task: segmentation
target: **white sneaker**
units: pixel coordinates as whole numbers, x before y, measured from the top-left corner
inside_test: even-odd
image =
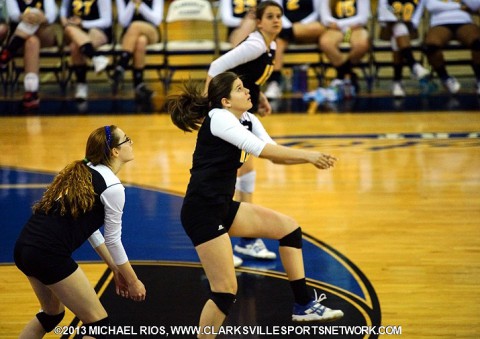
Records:
[[[77,83],[76,88],[75,95],[75,99],[84,101],[85,100],[88,98],[88,85],[85,83]]]
[[[478,82],[477,83],[477,91],[476,92],[479,97],[480,95],[480,81]]]
[[[239,257],[235,255],[233,255],[233,259],[234,267],[238,267],[242,265],[243,264],[243,260]]]
[[[322,294],[317,297],[317,293],[315,289],[315,298],[306,305],[300,305],[295,303],[293,308],[292,321],[297,322],[309,322],[311,321],[324,322],[336,320],[342,318],[344,315],[343,311],[339,310],[331,309],[321,304],[321,300],[322,301],[326,299],[326,295]]]
[[[109,63],[109,59],[105,56],[101,55],[99,55],[92,58],[92,62],[94,67],[95,72],[98,73],[104,70],[105,70]]]
[[[262,239],[258,238],[251,241],[252,242],[247,242],[243,239],[236,245],[234,247],[235,252],[248,256],[253,257],[259,259],[264,259],[273,260],[277,258],[276,253],[268,250],[265,245]]]
[[[414,77],[418,80],[420,80],[428,76],[429,75],[429,71],[421,65],[419,63],[415,63],[413,66],[412,70]]]
[[[330,83],[329,87],[342,87],[344,85],[344,81],[340,79],[334,78],[336,79],[333,79]]]
[[[265,96],[269,99],[278,99],[282,97],[282,90],[280,84],[276,81],[271,81],[268,85],[266,90],[265,92]]]
[[[460,90],[461,86],[459,82],[453,77],[448,77],[443,83],[446,88],[451,94],[455,94],[456,93]]]
[[[407,96],[406,95],[405,91],[400,81],[394,81],[392,85],[392,92],[393,96],[398,98],[403,97]]]

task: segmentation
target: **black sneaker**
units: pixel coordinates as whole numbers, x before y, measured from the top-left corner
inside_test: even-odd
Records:
[[[113,95],[117,95],[122,84],[123,83],[125,70],[121,67],[117,66],[112,77],[112,89]]]
[[[27,109],[35,109],[39,107],[40,101],[38,94],[38,92],[25,92],[22,102],[23,103],[23,107]]]
[[[135,100],[141,102],[145,101],[149,101],[152,97],[154,95],[154,91],[148,89],[144,83],[140,83],[135,89]]]

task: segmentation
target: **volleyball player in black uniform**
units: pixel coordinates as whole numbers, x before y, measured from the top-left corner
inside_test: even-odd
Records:
[[[206,84],[207,89],[210,79],[223,72],[228,71],[234,72],[240,76],[244,82],[246,87],[250,89],[252,98],[253,107],[251,111],[263,115],[267,115],[271,113],[271,107],[265,95],[261,92],[260,88],[268,79],[272,73],[276,46],[275,39],[281,29],[281,18],[283,11],[280,5],[273,1],[269,0],[259,3],[256,10],[257,26],[257,30],[251,34],[235,48],[213,61],[209,69]]]
[[[314,151],[289,148],[263,141],[253,133],[247,130],[240,122],[241,116],[252,107],[250,92],[235,73],[225,72],[214,77],[209,83],[207,97],[193,82],[187,83],[184,92],[167,99],[167,108],[175,125],[184,131],[198,130],[197,142],[193,156],[193,164],[190,171],[191,175],[181,212],[182,225],[195,247],[210,284],[211,294],[202,311],[200,318],[200,326],[215,331],[221,326],[235,300],[237,284],[234,266],[232,260],[232,248],[230,236],[264,237],[279,240],[279,252],[294,295],[295,303],[292,317],[292,321],[322,321],[333,320],[343,317],[343,311],[333,310],[319,303],[327,297],[323,294],[318,298],[313,298],[307,289],[302,252],[302,233],[300,227],[292,218],[272,210],[249,203],[233,201],[237,170],[250,154],[281,164],[312,164],[319,169],[327,169],[332,167],[336,161],[334,157]],[[215,337],[203,332],[198,338]]]
[[[429,71],[416,61],[413,54],[411,43],[411,38],[415,38],[419,35],[417,29],[422,19],[423,13],[423,3],[416,0],[406,0],[402,1],[390,0],[380,0],[378,4],[378,20],[381,26],[379,37],[382,40],[390,41],[393,54],[393,67],[394,73],[392,87],[392,94],[396,97],[405,97],[406,95],[402,82],[402,72],[404,64],[409,66],[412,75],[417,79],[421,81],[429,76]]]
[[[124,187],[116,175],[123,165],[134,159],[132,142],[119,127],[112,125],[99,128],[92,132],[86,144],[86,159],[73,162],[65,167],[55,178],[42,197],[33,207],[33,213],[21,232],[14,248],[14,259],[17,266],[27,277],[41,305],[41,311],[26,326],[19,337],[24,339],[38,338],[53,330],[63,319],[66,305],[83,323],[80,334],[87,336],[92,326],[109,326],[108,316],[83,271],[71,257],[72,253],[88,239],[97,252],[113,271],[118,295],[138,301],[144,300],[146,293],[144,285],[137,277],[129,262],[121,241],[122,216],[125,199]],[[104,238],[99,229],[104,224]],[[95,335],[97,339],[106,336]]]
[[[31,1],[15,0],[7,0],[6,4],[10,21],[10,27],[11,37],[7,45],[0,54],[0,67],[5,67],[8,62],[23,48],[24,67],[24,88],[23,107],[29,109],[38,108],[40,101],[38,93],[39,88],[40,52],[40,47],[50,47],[56,44],[55,34],[53,24],[57,17],[58,9],[54,0],[35,0]]]
[[[76,77],[77,82],[76,87],[75,98],[80,101],[85,101],[88,97],[88,88],[86,78],[87,71],[86,58],[91,59],[96,73],[103,71],[108,65],[109,61],[107,57],[98,53],[97,48],[112,41],[112,4],[111,0],[62,0],[60,15],[61,22],[64,27],[64,32],[70,47],[72,62]]]
[[[345,98],[358,93],[359,88],[356,75],[352,70],[368,52],[370,47],[369,33],[366,27],[371,13],[370,4],[370,0],[320,0],[320,18],[322,23],[328,30],[320,37],[320,48],[326,55],[331,63],[337,69],[337,78],[332,82],[331,86],[340,86],[345,85]],[[350,42],[350,49],[348,55],[343,55],[339,45],[343,42]],[[351,94],[349,82],[353,85],[355,92]]]
[[[241,77],[246,87],[250,90],[253,105],[251,112],[263,115],[270,115],[272,110],[267,98],[260,88],[269,78],[273,70],[276,44],[275,39],[282,28],[281,20],[283,13],[282,7],[276,2],[267,0],[260,2],[256,8],[256,20],[257,30],[250,34],[246,39],[233,49],[212,62],[208,72],[206,87],[210,79],[220,73],[227,71],[233,71]],[[256,176],[253,164],[253,159],[249,159],[239,170],[236,188],[239,201],[252,202]],[[276,258],[276,254],[268,250],[264,243],[261,239],[251,239],[243,238],[235,247],[236,252],[253,258],[272,260]],[[241,265],[241,258],[234,257],[236,263]]]
[[[123,82],[124,73],[133,57],[132,74],[133,72],[133,84],[136,100],[141,101],[149,100],[154,92],[147,88],[143,79],[145,64],[146,46],[152,44],[157,43],[160,38],[159,26],[163,18],[164,0],[116,0],[118,21],[124,30],[122,38],[122,50],[120,54],[120,58],[116,66],[113,78],[113,93],[117,94],[119,85]]]
[[[284,52],[287,48],[289,43],[304,44],[319,44],[321,35],[325,31],[325,27],[320,23],[319,10],[319,0],[301,0],[297,1],[283,0],[276,0],[282,5],[284,12],[284,16],[282,20],[282,30],[276,40],[277,46],[276,50],[274,70],[265,91],[266,96],[270,99],[279,99],[282,95],[282,90],[281,86],[282,80],[282,76],[281,72],[283,65]]]
[[[465,0],[461,1],[455,0],[423,0],[425,7],[430,14],[429,23],[429,28],[426,34],[424,42],[425,48],[425,53],[431,66],[442,82],[444,86],[451,94],[455,94],[460,90],[461,86],[459,81],[448,73],[443,52],[443,48],[447,45],[450,40],[456,39],[462,45],[471,50],[471,65],[477,85],[476,92],[480,97],[480,28],[473,19],[472,14],[480,14],[480,0]]]

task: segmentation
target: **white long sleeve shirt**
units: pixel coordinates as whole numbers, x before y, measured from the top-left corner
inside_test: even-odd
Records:
[[[471,15],[465,11],[461,10],[461,5],[459,2],[450,0],[425,0],[425,8],[429,11],[430,15],[430,26],[436,26],[450,24],[467,24],[473,22]],[[471,9],[477,11],[480,7],[480,0],[464,0],[461,2]]]

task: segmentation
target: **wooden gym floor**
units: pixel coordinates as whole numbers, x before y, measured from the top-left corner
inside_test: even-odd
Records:
[[[361,312],[367,325],[396,326],[404,338],[480,338],[480,288],[480,117],[478,110],[427,110],[421,112],[385,111],[356,113],[278,114],[262,119],[267,131],[279,143],[293,147],[316,149],[335,155],[339,160],[331,171],[319,171],[310,165],[280,166],[256,159],[257,181],[254,201],[293,216],[303,228],[308,244],[305,248],[307,275],[313,288],[326,291],[330,300],[355,300],[358,293],[371,306],[371,313]],[[93,129],[108,124],[119,125],[134,141],[135,161],[126,165],[119,175],[133,196],[127,196],[127,205],[138,219],[126,219],[124,240],[127,252],[149,282],[148,267],[164,266],[199,270],[191,245],[183,237],[176,213],[187,183],[196,134],[186,134],[175,128],[165,113],[139,113],[118,114],[114,110],[90,115],[62,112],[58,115],[14,115],[0,118],[0,213],[5,234],[1,249],[0,286],[0,338],[15,338],[25,324],[38,310],[38,305],[26,279],[12,263],[10,249],[29,211],[29,201],[38,197],[46,182],[68,162],[83,158],[86,138]],[[241,281],[248,286],[245,275],[255,276],[257,286],[269,286],[269,279],[282,280],[280,263],[246,261],[244,267],[238,270]],[[98,292],[103,297],[110,287],[100,284],[106,266],[97,262],[91,251],[78,257],[93,286],[105,286]],[[169,298],[161,293],[181,278],[176,274],[168,274],[146,288],[151,291],[149,303],[162,304]],[[232,325],[272,324],[262,322],[245,307],[245,313],[235,316]],[[177,292],[194,298],[205,285],[189,281],[188,288]],[[337,278],[342,274],[339,261],[354,280],[351,284]],[[161,228],[154,227],[161,222],[175,228],[165,236]],[[68,312],[61,325],[75,324],[73,315]],[[151,193],[167,196],[169,200],[145,199]],[[122,309],[106,307],[109,313],[119,316]],[[143,228],[148,219],[152,219],[152,229]],[[147,312],[141,304],[137,304],[136,312]],[[182,313],[181,307],[177,315],[181,326]],[[352,337],[375,338],[375,334]],[[141,234],[152,231],[149,239]],[[156,213],[167,214],[159,220]],[[50,333],[46,338],[59,338]],[[268,242],[274,250],[277,244]],[[348,325],[360,325],[352,320]],[[103,303],[110,306],[110,298]]]

